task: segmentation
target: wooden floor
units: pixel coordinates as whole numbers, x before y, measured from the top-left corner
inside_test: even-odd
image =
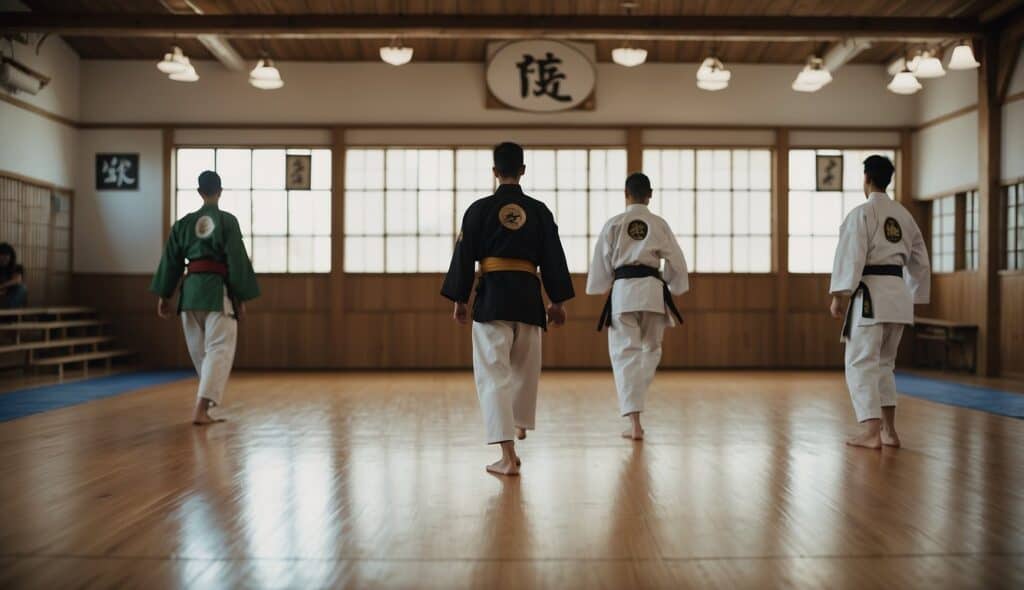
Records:
[[[224,413],[230,422],[201,429],[185,424],[195,382],[185,381],[0,424],[0,588],[140,587],[157,588],[681,588],[1024,588],[1024,422],[903,397],[899,416],[905,448],[879,452],[844,448],[842,438],[854,425],[840,373],[687,372],[659,374],[646,415],[648,440],[638,445],[617,437],[624,425],[617,415],[610,373],[547,373],[542,381],[538,429],[522,446],[523,476],[502,479],[483,472],[497,450],[481,444],[482,428],[470,373],[299,373],[240,374],[231,384]]]

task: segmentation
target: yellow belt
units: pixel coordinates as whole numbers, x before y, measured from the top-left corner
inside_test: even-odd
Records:
[[[503,271],[516,271],[536,274],[536,265],[528,260],[512,258],[492,257],[486,257],[481,261],[480,266],[482,273],[487,273]]]

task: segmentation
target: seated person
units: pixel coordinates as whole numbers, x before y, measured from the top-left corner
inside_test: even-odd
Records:
[[[23,307],[27,304],[27,289],[24,283],[24,272],[22,266],[17,263],[15,249],[7,242],[0,244],[0,309],[7,309]]]

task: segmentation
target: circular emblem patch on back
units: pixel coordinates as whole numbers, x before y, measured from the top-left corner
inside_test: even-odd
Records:
[[[634,240],[640,241],[645,239],[648,234],[648,226],[643,220],[634,220],[629,223],[627,227],[627,235]]]
[[[527,219],[526,213],[522,207],[514,203],[510,203],[502,207],[499,212],[499,220],[502,226],[513,231],[519,230],[525,223]]]
[[[215,226],[213,219],[209,216],[203,214],[196,222],[195,229],[195,233],[198,238],[203,239],[209,238],[212,234],[214,232]]]
[[[901,241],[902,237],[902,230],[898,222],[893,217],[889,217],[885,220],[883,228],[885,237],[890,243],[897,243]]]

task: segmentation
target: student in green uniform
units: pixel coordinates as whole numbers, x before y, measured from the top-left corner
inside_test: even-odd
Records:
[[[214,171],[204,171],[197,182],[204,205],[176,222],[171,231],[159,266],[149,289],[160,297],[157,312],[162,319],[172,316],[171,299],[186,269],[178,304],[188,349],[200,379],[192,423],[202,425],[220,421],[209,416],[209,409],[221,403],[234,358],[237,336],[237,319],[245,314],[245,302],[259,296],[260,292],[250,260],[245,250],[238,221],[235,216],[219,209],[218,204],[221,194],[221,178]]]

